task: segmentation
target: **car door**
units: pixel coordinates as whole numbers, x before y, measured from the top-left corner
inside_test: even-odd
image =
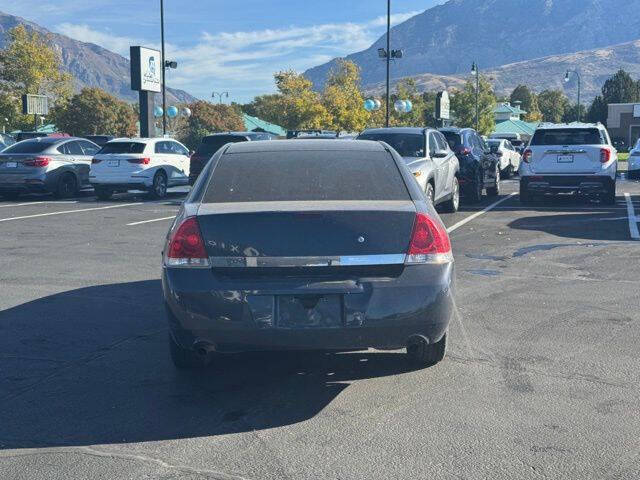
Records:
[[[189,151],[181,144],[175,141],[171,141],[170,144],[171,151],[177,166],[176,182],[182,184],[188,184],[190,165]]]
[[[170,184],[173,175],[173,171],[175,167],[173,164],[174,159],[172,155],[170,155],[170,146],[168,145],[169,141],[159,141],[155,143],[153,161],[154,167],[162,167],[166,171],[168,175],[168,180]]]
[[[459,170],[459,162],[457,157],[449,145],[446,139],[442,133],[436,131],[435,134],[439,150],[447,152],[447,156],[445,157],[447,185],[447,193],[453,192],[453,184],[456,174]]]
[[[79,140],[75,142],[71,142],[79,145],[83,155],[76,155],[76,157],[78,176],[82,185],[89,185],[89,173],[93,156],[99,151],[99,147],[90,141],[84,140]]]
[[[436,153],[440,148],[437,137],[434,131],[430,131],[428,134],[428,149],[429,159],[434,163],[434,178],[435,188],[434,197],[436,202],[451,191],[448,182],[448,169],[449,161],[447,157],[440,158],[436,157]]]

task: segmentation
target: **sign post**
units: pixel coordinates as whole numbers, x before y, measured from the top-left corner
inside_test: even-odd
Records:
[[[450,98],[448,93],[445,89],[437,94],[436,103],[436,118],[442,127],[446,126],[446,122],[450,119]]]
[[[153,113],[154,109],[154,94],[161,92],[161,75],[163,67],[161,63],[161,56],[160,51],[140,46],[130,46],[131,84],[131,89],[139,92],[140,130],[141,137],[147,138],[152,136],[152,131],[155,135],[155,122]]]
[[[45,116],[49,114],[48,101],[48,97],[45,95],[23,94],[22,97],[22,113],[26,115],[34,115],[34,131],[37,131],[37,116]]]

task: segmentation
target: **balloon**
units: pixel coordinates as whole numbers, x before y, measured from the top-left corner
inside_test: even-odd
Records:
[[[367,99],[364,103],[364,107],[366,111],[370,112],[374,110],[375,108],[375,102],[371,99]]]
[[[401,100],[398,100],[394,102],[394,109],[399,113],[404,113],[406,108],[406,104],[405,101]]]
[[[173,106],[169,106],[167,110],[167,115],[169,118],[173,118],[177,116],[179,112],[177,107]]]
[[[192,113],[191,109],[185,107],[182,112],[182,115],[185,117],[190,117]]]
[[[162,107],[158,106],[155,106],[153,112],[154,116],[157,118],[162,116],[163,115],[163,111]]]
[[[412,111],[413,106],[411,101],[409,100],[405,100],[405,112],[408,113]]]
[[[374,110],[379,110],[381,108],[382,104],[380,100],[378,99],[376,99],[374,100],[375,106]]]

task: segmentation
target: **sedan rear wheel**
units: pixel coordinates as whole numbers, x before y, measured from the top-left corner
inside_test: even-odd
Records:
[[[428,344],[425,340],[420,340],[407,346],[407,354],[412,363],[422,366],[432,366],[442,361],[446,354],[448,333],[446,333],[438,343]]]
[[[54,196],[58,198],[68,198],[76,196],[78,192],[78,183],[74,174],[70,173],[66,173],[59,179],[56,190],[54,192]]]
[[[501,178],[500,174],[500,170],[499,166],[496,166],[495,179],[495,185],[487,188],[487,195],[491,197],[499,196],[500,192],[500,182]]]
[[[153,179],[153,183],[151,188],[149,192],[151,197],[155,199],[161,199],[165,197],[167,193],[167,179],[166,174],[162,171],[158,171],[155,175]]]

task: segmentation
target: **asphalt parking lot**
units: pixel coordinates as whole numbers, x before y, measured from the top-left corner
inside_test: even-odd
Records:
[[[433,368],[415,370],[400,352],[384,352],[230,355],[203,372],[178,372],[170,362],[159,278],[163,237],[185,194],[173,193],[163,201],[150,201],[136,194],[118,195],[110,202],[99,202],[89,193],[66,203],[46,197],[26,197],[17,202],[0,202],[0,479],[408,479],[508,479],[521,478],[640,479],[640,295],[640,249],[635,212],[640,212],[640,182],[619,181],[615,207],[561,197],[522,208],[516,195],[517,181],[505,181],[499,204],[484,212],[496,199],[442,217],[450,231],[457,268],[457,316],[451,327],[451,344],[446,360]]]

